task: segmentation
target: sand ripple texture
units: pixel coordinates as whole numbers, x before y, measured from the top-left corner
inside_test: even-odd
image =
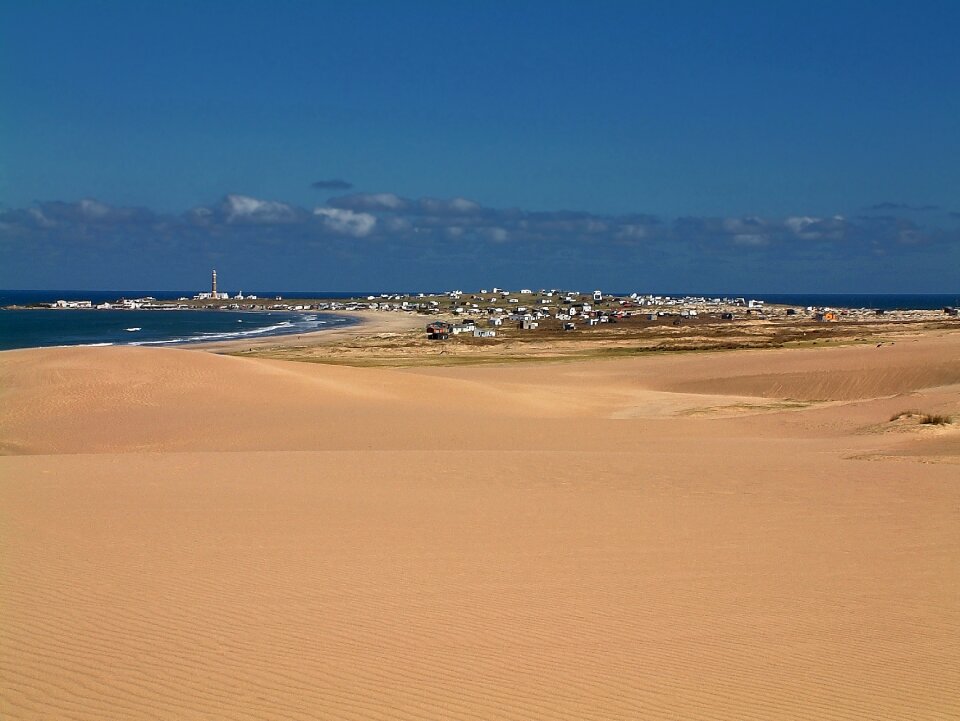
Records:
[[[0,609],[0,718],[16,720],[191,719],[758,719],[960,719],[960,477],[954,428],[886,431],[889,415],[907,407],[960,413],[958,338],[925,338],[881,358],[882,348],[832,349],[813,364],[807,351],[734,353],[572,364],[417,370],[329,368],[160,349],[57,349],[0,353]],[[740,405],[750,411],[690,414]]]

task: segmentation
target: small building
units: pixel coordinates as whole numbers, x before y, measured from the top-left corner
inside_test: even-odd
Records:
[[[489,329],[473,329],[473,337],[482,338],[492,338],[496,336],[496,331]]]
[[[428,339],[433,340],[448,340],[452,328],[451,324],[442,321],[438,321],[428,324],[426,327],[426,331]]]
[[[573,322],[566,322],[563,326],[563,330],[566,331],[573,331],[577,328]]]
[[[539,322],[532,320],[522,320],[519,327],[523,330],[533,330],[539,327]]]

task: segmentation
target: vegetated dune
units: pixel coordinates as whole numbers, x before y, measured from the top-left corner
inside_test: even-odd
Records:
[[[960,485],[953,462],[960,436],[952,427],[873,432],[904,406],[957,413],[957,334],[893,346],[655,356],[627,360],[467,368],[360,369],[216,356],[196,351],[126,348],[53,349],[0,353],[0,565],[0,717],[13,720],[306,719],[940,719],[960,717]],[[741,403],[763,414],[743,417],[690,416],[690,408]],[[832,403],[778,410],[780,398],[818,398],[829,392]]]
[[[960,348],[955,333],[888,343],[834,347],[746,350],[734,352],[668,353],[627,360],[579,363],[550,366],[539,365],[484,368],[435,368],[412,371],[433,376],[493,380],[525,386],[547,384],[558,379],[568,388],[589,387],[592,391],[622,393],[630,389],[638,389],[707,395],[819,401],[843,401],[875,398],[960,383]]]

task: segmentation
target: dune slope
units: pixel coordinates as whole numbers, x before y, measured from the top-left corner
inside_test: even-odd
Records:
[[[960,336],[946,335],[895,346],[712,354],[549,365],[415,369],[359,369],[222,357],[194,351],[110,348],[21,351],[0,354],[0,614],[0,715],[5,719],[942,719],[960,716],[960,495],[957,428],[891,425],[890,415],[905,407],[960,413]]]

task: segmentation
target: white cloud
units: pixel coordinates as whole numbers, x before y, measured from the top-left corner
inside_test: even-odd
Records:
[[[369,201],[373,207],[378,207],[387,210],[398,210],[406,206],[406,201],[402,198],[392,193],[380,193],[367,196]]]
[[[468,199],[460,197],[455,197],[449,203],[452,210],[459,212],[474,212],[480,209],[481,206],[477,203]]]
[[[106,217],[110,212],[110,207],[98,201],[90,199],[84,199],[78,202],[79,211],[88,218],[97,219]]]
[[[382,220],[388,232],[395,233],[406,233],[413,229],[413,224],[406,218],[394,216],[388,216]]]
[[[293,207],[282,202],[261,200],[253,197],[235,194],[231,194],[226,196],[223,202],[223,209],[226,215],[227,222],[290,222],[296,219],[297,213]]]
[[[359,193],[335,198],[328,201],[329,205],[338,208],[360,211],[368,211],[395,212],[405,210],[409,205],[409,201],[393,193]]]
[[[351,210],[331,208],[315,208],[314,214],[321,217],[325,227],[337,233],[357,237],[365,237],[371,233],[376,225],[377,221],[376,217],[368,213],[358,213]]]
[[[27,212],[36,223],[39,226],[43,228],[54,228],[57,224],[55,221],[48,218],[46,216],[39,208],[29,208]]]
[[[785,226],[795,233],[799,234],[810,225],[820,222],[820,218],[805,216],[793,216],[785,219],[784,224]]]
[[[616,233],[616,237],[623,239],[638,240],[647,237],[648,233],[648,229],[644,226],[636,224],[626,224],[619,227]]]

